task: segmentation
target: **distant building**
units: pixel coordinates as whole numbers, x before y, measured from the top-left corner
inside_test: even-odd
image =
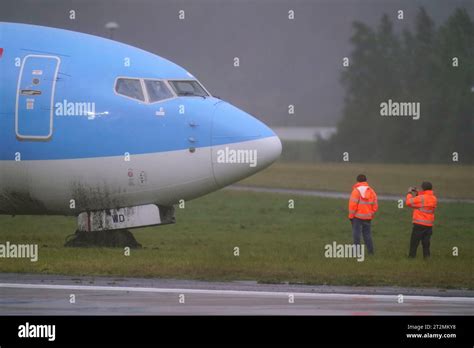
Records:
[[[319,139],[327,139],[337,132],[337,127],[274,127],[272,128],[282,141],[315,141]]]

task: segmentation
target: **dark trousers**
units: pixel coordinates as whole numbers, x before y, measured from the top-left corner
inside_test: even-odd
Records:
[[[374,250],[372,238],[371,233],[371,220],[363,220],[356,218],[352,218],[352,229],[354,244],[359,246],[362,233],[363,238],[369,254],[373,254]]]
[[[413,224],[413,228],[411,237],[410,246],[409,257],[415,258],[418,246],[421,240],[421,242],[423,249],[423,254],[424,258],[430,257],[430,241],[432,233],[432,226],[426,226],[417,224]]]

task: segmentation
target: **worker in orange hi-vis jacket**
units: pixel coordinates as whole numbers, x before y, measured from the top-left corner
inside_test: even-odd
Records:
[[[368,185],[366,175],[361,174],[356,177],[357,182],[353,187],[349,202],[349,218],[352,224],[353,241],[356,246],[360,244],[361,233],[362,234],[369,254],[374,254],[374,248],[371,233],[371,221],[374,217],[375,214],[378,209],[378,205],[376,192]]]
[[[413,208],[413,214],[412,218],[413,226],[410,244],[409,257],[415,258],[418,246],[421,240],[424,258],[430,257],[430,242],[432,234],[432,230],[435,218],[434,212],[437,206],[437,199],[434,194],[432,184],[429,182],[422,182],[422,191],[418,192],[415,187],[409,187],[405,205]]]

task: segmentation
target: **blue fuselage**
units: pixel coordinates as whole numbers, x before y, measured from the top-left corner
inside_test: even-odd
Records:
[[[22,24],[0,23],[0,47],[3,52],[0,61],[0,205],[0,211],[21,213],[18,202],[11,208],[13,193],[38,204],[34,212],[63,212],[57,199],[67,200],[68,194],[74,196],[73,186],[89,187],[89,191],[103,184],[116,196],[131,194],[135,197],[131,203],[138,204],[151,201],[151,195],[142,201],[138,198],[136,187],[131,187],[129,173],[134,171],[133,161],[140,156],[158,155],[161,170],[166,171],[170,161],[182,161],[182,170],[192,173],[195,167],[197,184],[207,176],[214,180],[216,189],[253,173],[263,167],[252,168],[245,174],[240,167],[233,175],[229,169],[223,169],[227,176],[220,178],[215,169],[217,150],[223,147],[254,144],[255,150],[260,149],[261,166],[266,166],[279,156],[281,145],[272,130],[247,113],[210,95],[201,96],[181,94],[172,88],[170,81],[197,81],[189,72],[168,60],[137,48],[106,39],[64,30]],[[171,97],[153,102],[144,80],[157,81],[166,85]],[[62,175],[73,176],[71,180],[58,180],[68,187],[57,187],[67,193],[54,196],[41,187],[49,175],[51,180]],[[125,79],[130,90],[139,85],[143,88],[143,100],[120,94],[117,79]],[[194,189],[188,196],[184,191],[175,197],[166,194],[165,203],[170,204],[182,198],[192,198],[212,190],[210,185],[204,190]],[[152,172],[157,168],[145,168],[147,159],[142,157],[139,170],[158,179],[162,174]],[[167,183],[164,187],[186,185],[194,181],[190,175]],[[142,187],[142,191],[159,193],[161,188],[158,180],[153,185]],[[95,205],[84,201],[81,210],[103,208],[107,203]],[[258,149],[265,139],[271,139],[277,145],[270,151],[267,146]],[[94,167],[101,158],[105,160],[100,176]],[[66,161],[74,171],[65,173],[61,161]],[[123,179],[108,172],[121,170],[126,173]],[[208,164],[195,164],[208,157],[205,151],[209,151]],[[116,205],[128,204],[127,199],[117,199]],[[182,157],[165,157],[166,153],[178,154]],[[17,181],[21,179],[27,181],[23,186]],[[47,164],[49,169],[41,167],[41,163]],[[169,179],[164,175],[161,183]]]

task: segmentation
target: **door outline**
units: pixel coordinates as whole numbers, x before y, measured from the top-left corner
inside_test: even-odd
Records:
[[[27,140],[48,141],[52,137],[53,131],[53,121],[54,107],[53,107],[57,77],[59,71],[59,67],[61,62],[60,58],[56,56],[44,55],[39,55],[32,54],[26,55],[23,59],[22,64],[19,75],[17,86],[17,92],[15,110],[15,131],[17,139],[22,140]],[[56,66],[53,78],[53,82],[51,90],[50,110],[50,129],[48,135],[42,136],[23,135],[19,133],[18,110],[20,94],[21,83],[25,64],[29,58],[45,58],[52,59],[56,60]]]

